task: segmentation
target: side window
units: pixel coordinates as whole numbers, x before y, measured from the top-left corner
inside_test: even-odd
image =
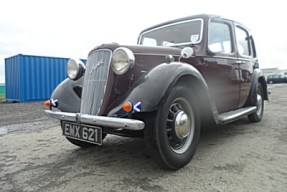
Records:
[[[218,53],[232,53],[231,35],[231,31],[230,27],[227,23],[212,21],[209,23],[208,40],[208,47],[211,52]]]
[[[240,27],[236,26],[236,31],[235,29],[237,44],[238,50],[240,55],[249,56],[251,56],[251,51],[250,47],[249,36],[247,31]]]

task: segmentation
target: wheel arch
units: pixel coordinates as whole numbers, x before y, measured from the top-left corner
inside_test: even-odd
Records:
[[[267,83],[264,76],[260,76],[258,80],[261,84],[263,88],[264,98],[264,100],[269,100],[268,96]]]
[[[58,107],[56,107],[62,111],[77,113],[80,111],[81,97],[82,88],[83,84],[83,77],[79,79],[74,81],[75,80],[71,80],[68,78],[61,82],[55,89],[51,95],[50,99],[57,99],[58,101]]]
[[[269,100],[268,96],[267,83],[264,76],[262,71],[259,69],[255,69],[252,76],[251,87],[249,93],[249,97],[245,105],[246,106],[248,106],[256,104],[257,98],[256,99],[257,94],[256,89],[259,82],[262,85],[264,97],[264,100]]]
[[[201,83],[201,80],[196,78],[193,76],[189,74],[181,76],[180,77],[175,84],[178,83],[182,83],[186,84],[186,86],[190,87],[193,93],[194,94],[195,94],[197,99],[197,103],[199,107],[201,120],[201,124],[202,124],[204,128],[205,126],[210,124],[211,123],[217,123],[218,116],[218,112],[216,107],[215,102],[208,92],[208,86],[205,84]],[[186,82],[191,82],[188,86]]]
[[[210,95],[208,90],[208,86],[201,74],[196,68],[189,64],[178,62],[173,62],[169,64],[164,63],[156,67],[150,71],[139,85],[133,88],[133,89],[125,101],[129,101],[133,103],[140,102],[142,103],[141,108],[141,112],[152,112],[157,110],[164,100],[170,90],[178,83],[183,83],[191,89],[193,93],[197,95],[199,102],[201,113],[210,114],[209,117],[216,122],[218,113],[217,112],[216,106],[214,101]],[[119,106],[110,111],[108,116],[113,116],[111,115],[117,114],[117,116],[123,116],[128,114],[123,112],[121,108],[122,105]]]

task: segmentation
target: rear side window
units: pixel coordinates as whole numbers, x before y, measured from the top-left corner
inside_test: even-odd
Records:
[[[209,24],[208,37],[208,47],[211,52],[218,53],[232,53],[233,49],[232,51],[231,35],[231,31],[230,27],[227,23],[215,21],[211,21]]]
[[[238,26],[236,26],[236,31],[235,29],[237,43],[238,51],[240,55],[249,56],[251,56],[251,51],[249,37],[248,32],[244,29]]]

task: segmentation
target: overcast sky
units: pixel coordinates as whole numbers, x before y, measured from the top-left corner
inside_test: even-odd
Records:
[[[221,15],[235,20],[245,25],[252,31],[256,45],[259,59],[260,67],[265,68],[277,67],[281,69],[287,69],[286,61],[287,43],[287,29],[285,20],[287,17],[286,7],[284,1],[279,0],[267,1],[259,1],[243,0],[239,1],[223,0],[179,0],[175,1],[165,0],[144,0],[140,1],[124,0],[106,0],[102,1],[96,0],[67,1],[53,0],[46,1],[32,0],[9,0],[0,2],[0,83],[5,82],[4,58],[20,54],[47,56],[86,58],[89,51],[97,45],[104,43],[116,42],[122,44],[136,44],[137,37],[141,30],[155,24],[169,20],[196,14],[204,13]]]

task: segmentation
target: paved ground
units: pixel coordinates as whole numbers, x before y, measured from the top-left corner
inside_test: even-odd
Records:
[[[233,124],[219,127],[212,130],[203,132],[196,154],[191,162],[184,168],[176,172],[159,169],[152,159],[146,154],[143,141],[139,139],[133,139],[110,136],[105,140],[103,146],[84,150],[74,146],[67,142],[65,138],[61,136],[61,132],[57,122],[44,116],[42,105],[38,103],[12,104],[0,104],[0,191],[108,191],[191,191],[204,192],[209,191],[214,192],[225,191],[262,191],[267,192],[276,191],[281,192],[286,191],[287,185],[287,84],[270,86],[271,96],[271,102],[266,103],[264,119],[259,124],[249,124],[245,118]]]

